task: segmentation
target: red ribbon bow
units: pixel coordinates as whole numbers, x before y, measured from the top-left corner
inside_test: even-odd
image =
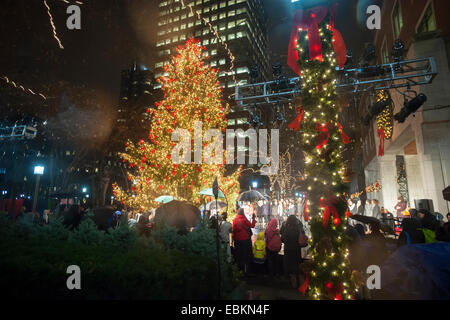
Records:
[[[297,10],[294,14],[293,25],[291,33],[288,51],[288,59],[287,63],[296,74],[301,75],[300,67],[298,63],[299,55],[297,48],[298,42],[298,35],[300,28],[305,30],[306,28],[309,42],[309,56],[311,61],[315,59],[321,62],[323,61],[322,49],[322,45],[319,30],[319,25],[327,15],[328,11],[328,7],[316,7],[305,11]],[[346,60],[346,48],[345,43],[339,31],[334,28],[337,6],[335,5],[330,8],[330,28],[333,32],[333,46],[337,56],[337,60],[341,69],[344,65]]]
[[[319,133],[320,133],[316,147],[319,151],[326,145],[330,137],[330,133],[329,130],[331,130],[332,126],[331,122],[329,122],[325,125],[317,123],[316,124],[315,130]]]
[[[350,143],[350,139],[348,135],[347,136],[343,130],[343,126],[338,122],[339,129],[341,134],[342,140],[344,144],[348,144]]]
[[[380,141],[378,155],[380,157],[384,156],[384,146],[386,135],[385,136],[385,131],[383,127],[382,127],[378,129],[377,132],[380,139]]]
[[[330,282],[329,281],[326,285],[326,290],[328,294],[333,295],[335,300],[342,300],[341,294],[344,290],[344,286],[340,282],[339,284],[335,286]]]
[[[320,207],[325,209],[323,216],[323,228],[327,229],[329,222],[329,221],[331,214],[333,217],[333,221],[336,226],[339,226],[341,223],[336,207],[334,206],[338,201],[335,196],[330,196],[327,200],[323,199],[320,200]]]
[[[288,125],[289,129],[294,130],[296,133],[300,128],[300,123],[303,121],[305,112],[304,111],[301,105],[298,109],[298,114],[296,118],[295,118],[293,122],[292,122]]]

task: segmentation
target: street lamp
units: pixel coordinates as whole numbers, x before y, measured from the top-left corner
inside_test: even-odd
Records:
[[[253,181],[252,184],[252,186],[255,190],[258,186],[258,182],[257,181]]]
[[[37,175],[35,188],[33,204],[32,210],[33,214],[36,210],[36,206],[37,204],[38,194],[39,188],[40,178],[44,173],[44,166],[38,165],[34,167],[34,174]]]
[[[85,187],[83,187],[82,190],[83,193],[86,193],[87,192],[87,188]]]

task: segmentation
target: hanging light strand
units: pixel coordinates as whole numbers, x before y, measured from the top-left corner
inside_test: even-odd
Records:
[[[60,49],[64,49],[63,45],[62,45],[61,41],[58,36],[56,31],[56,27],[53,20],[53,16],[52,16],[50,8],[46,0],[43,0],[43,2],[45,6],[47,9],[47,11],[49,18],[51,26],[52,26],[53,36],[57,42],[60,48]]]
[[[202,21],[204,25],[208,27],[210,31],[222,45],[225,49],[230,59],[230,67],[228,73],[227,71],[227,75],[232,75],[233,81],[236,86],[236,79],[234,71],[234,64],[235,58],[228,46],[226,42],[222,40],[222,39],[219,35],[216,28],[209,22],[204,18],[203,18],[199,12],[194,11],[192,4],[185,4],[184,0],[180,0],[183,7],[188,7],[192,15],[196,14],[198,19]]]
[[[9,78],[5,76],[4,76],[0,78],[0,79],[4,80],[6,83],[11,85],[15,87],[16,88],[20,89],[25,92],[30,94],[39,96],[45,100],[47,99],[46,96],[41,93],[37,93],[30,89],[31,88],[26,88],[23,86],[13,81],[9,80]]]

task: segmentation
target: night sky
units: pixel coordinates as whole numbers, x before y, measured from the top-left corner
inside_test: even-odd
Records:
[[[71,31],[66,28],[66,4],[60,0],[48,0],[59,36],[65,49],[61,50],[54,39],[45,7],[42,0],[1,0],[0,5],[0,76],[5,75],[43,93],[51,92],[51,85],[59,81],[65,81],[76,85],[85,84],[108,96],[111,103],[117,103],[119,98],[120,71],[128,67],[133,59],[138,59],[152,69],[155,61],[155,42],[157,23],[157,0],[88,0],[81,6],[82,14],[82,29]],[[348,47],[357,53],[364,43],[370,41],[374,34],[365,28],[365,10],[372,0],[341,0],[336,26],[341,30]],[[292,15],[290,0],[264,0],[269,16],[269,38],[272,61],[286,59]]]

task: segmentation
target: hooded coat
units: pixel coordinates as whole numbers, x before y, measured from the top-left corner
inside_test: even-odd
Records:
[[[265,231],[265,237],[266,241],[267,249],[273,252],[277,252],[278,253],[281,249],[282,244],[280,235],[280,231],[278,228],[278,220],[274,217],[269,223]]]
[[[232,228],[232,233],[233,239],[234,241],[238,241],[250,239],[248,229],[254,228],[256,224],[256,220],[254,218],[250,224],[250,222],[246,217],[246,216],[242,214],[238,214],[233,221]]]
[[[260,259],[265,259],[266,255],[266,247],[264,239],[264,234],[263,232],[259,232],[258,237],[253,246],[253,254],[255,259],[257,259],[262,260]]]

